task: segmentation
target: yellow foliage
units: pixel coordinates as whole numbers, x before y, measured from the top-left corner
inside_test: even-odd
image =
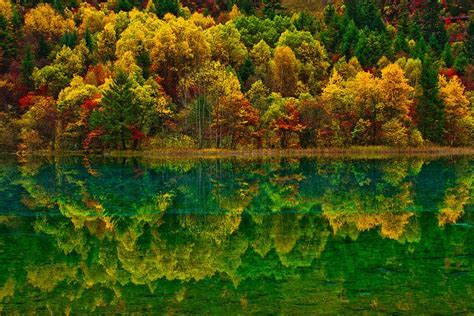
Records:
[[[83,33],[88,30],[92,33],[98,32],[103,30],[110,17],[114,15],[113,11],[110,15],[106,16],[104,12],[98,10],[93,6],[85,2],[81,4],[80,8],[80,12],[82,15],[82,22],[79,28],[80,32]]]
[[[279,46],[275,49],[274,56],[272,63],[272,68],[274,91],[281,93],[282,96],[286,97],[295,96],[297,87],[298,79],[298,61],[294,53],[290,47],[286,46]]]
[[[203,29],[207,29],[212,27],[216,24],[215,23],[214,19],[210,16],[204,16],[202,13],[194,12],[191,16],[189,20],[197,26],[202,28]]]
[[[70,267],[65,264],[53,264],[48,266],[34,267],[30,267],[27,273],[27,278],[29,283],[34,286],[46,292],[50,292],[56,287],[58,283],[68,278],[74,277],[76,271],[74,267]]]
[[[448,81],[444,76],[439,76],[440,96],[445,106],[445,136],[448,142],[451,146],[468,145],[473,142],[474,134],[474,119],[472,109],[470,109],[470,103],[465,93],[465,90],[463,85],[457,76]]]
[[[26,34],[38,34],[44,36],[49,41],[55,40],[67,32],[70,32],[74,30],[74,20],[65,19],[60,15],[48,4],[40,4],[26,13],[24,25]]]
[[[196,26],[193,22],[180,18],[171,19],[156,31],[150,53],[152,60],[152,67],[160,73],[163,77],[180,75],[188,72],[193,69],[199,69],[204,63],[210,59],[210,47],[202,31],[202,27]]]
[[[229,20],[233,20],[242,15],[241,14],[241,13],[237,5],[235,3],[232,7],[231,11],[229,13]]]
[[[0,0],[0,14],[8,20],[11,20],[13,13],[11,0]]]

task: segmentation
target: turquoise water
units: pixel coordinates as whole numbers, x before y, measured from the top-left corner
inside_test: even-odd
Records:
[[[343,314],[366,313],[446,314],[474,312],[474,209],[472,205],[474,159],[470,157],[442,158],[351,159],[345,158],[237,159],[181,159],[177,160],[81,158],[39,158],[20,161],[4,156],[0,161],[0,307],[1,313],[120,313],[147,312],[163,314]]]

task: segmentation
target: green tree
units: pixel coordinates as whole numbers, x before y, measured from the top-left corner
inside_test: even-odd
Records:
[[[178,16],[180,12],[180,4],[178,0],[153,0],[153,5],[154,9],[153,11],[161,18],[163,18],[165,14],[170,13],[176,16]]]
[[[26,48],[24,57],[22,61],[20,70],[23,83],[27,85],[30,89],[31,88],[35,85],[32,79],[32,75],[34,68],[34,62],[33,55],[29,46],[26,47]]]
[[[447,42],[442,53],[442,57],[445,64],[447,68],[451,68],[452,67],[454,62],[452,52],[451,45],[448,43]]]
[[[264,3],[263,9],[263,13],[268,17],[272,19],[274,18],[276,14],[277,14],[284,9],[281,3],[281,0],[263,0],[263,5]]]
[[[92,114],[90,120],[90,128],[93,130],[98,129],[102,129],[105,133],[104,137],[105,141],[110,143],[116,148],[127,149],[127,144],[131,137],[130,126],[134,121],[137,115],[137,109],[134,102],[134,96],[132,90],[132,83],[126,73],[120,72],[113,81],[109,88],[103,94],[100,105],[100,109],[96,109]]]
[[[422,88],[422,95],[418,98],[417,111],[419,128],[424,138],[434,143],[441,143],[443,134],[444,122],[444,106],[439,96],[438,77],[438,67],[430,56],[426,55],[422,62],[422,68],[420,80],[420,84]]]

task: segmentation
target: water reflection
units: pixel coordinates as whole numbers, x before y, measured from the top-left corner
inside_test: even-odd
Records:
[[[356,311],[465,312],[474,308],[474,223],[471,204],[473,172],[473,160],[468,157],[431,160],[412,158],[385,160],[318,159],[314,158],[264,160],[182,160],[176,161],[69,157],[65,158],[44,158],[20,163],[7,159],[1,160],[0,187],[0,308],[5,312],[128,312],[156,311],[170,313],[200,312],[213,313],[347,313]]]

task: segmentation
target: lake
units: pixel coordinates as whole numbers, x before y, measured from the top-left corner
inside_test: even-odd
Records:
[[[153,312],[159,314],[341,314],[368,313],[447,314],[474,312],[474,214],[473,199],[474,158],[469,156],[439,158],[407,157],[371,159],[341,157],[188,159],[41,157],[18,160],[4,155],[0,160],[0,308],[1,314],[20,313],[135,313]]]

